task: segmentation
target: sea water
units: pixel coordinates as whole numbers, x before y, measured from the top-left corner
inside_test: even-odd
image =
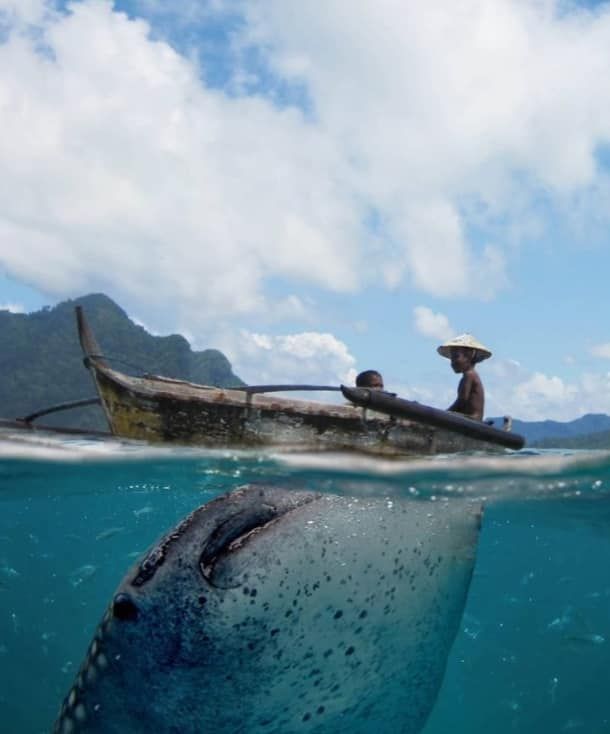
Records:
[[[99,620],[124,572],[156,539],[197,506],[226,491],[250,482],[357,496],[387,496],[434,504],[483,498],[485,512],[475,571],[460,630],[452,649],[442,689],[423,734],[517,734],[610,734],[610,453],[517,452],[493,456],[461,455],[396,462],[345,455],[286,455],[151,448],[140,444],[105,440],[77,440],[0,432],[0,730],[9,734],[40,734],[49,732],[64,694],[68,691]]]

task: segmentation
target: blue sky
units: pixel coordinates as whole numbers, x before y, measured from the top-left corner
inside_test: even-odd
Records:
[[[229,356],[238,375],[250,382],[340,382],[371,366],[383,372],[387,387],[405,396],[445,408],[453,399],[457,378],[434,349],[445,338],[468,330],[493,350],[494,357],[479,367],[487,392],[486,414],[569,420],[588,412],[610,412],[610,341],[608,279],[610,259],[610,4],[545,0],[473,0],[469,3],[378,0],[287,2],[283,0],[75,0],[0,0],[0,307],[27,312],[90,292],[104,291],[154,334],[183,333],[195,348],[218,347]]]

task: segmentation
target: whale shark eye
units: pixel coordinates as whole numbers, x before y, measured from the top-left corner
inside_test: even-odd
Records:
[[[130,596],[124,593],[118,593],[113,600],[112,610],[113,616],[117,619],[124,621],[134,621],[138,618],[139,612],[138,608]]]

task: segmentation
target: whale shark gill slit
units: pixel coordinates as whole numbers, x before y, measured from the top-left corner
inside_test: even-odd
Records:
[[[214,582],[214,569],[217,561],[243,542],[246,536],[254,531],[259,530],[277,518],[278,514],[273,506],[263,505],[254,513],[248,510],[243,511],[233,516],[218,527],[212,534],[201,555],[199,564],[202,575],[210,585],[220,588],[235,588],[239,584],[231,585],[219,584]]]
[[[157,570],[164,562],[170,546],[178,540],[195,521],[196,517],[207,509],[203,506],[198,508],[189,515],[175,528],[173,532],[167,534],[161,540],[146,556],[140,564],[136,574],[130,582],[133,587],[140,587],[154,577]]]
[[[211,586],[218,588],[237,588],[240,584],[221,584],[214,577],[215,566],[218,562],[243,545],[252,534],[263,530],[275,522],[279,518],[300,506],[311,503],[317,497],[313,496],[301,497],[296,507],[281,507],[274,504],[262,503],[258,506],[250,506],[232,515],[218,526],[211,534],[203,550],[199,561],[199,565],[202,575]]]
[[[198,508],[185,518],[174,530],[163,537],[148,553],[139,566],[130,584],[135,587],[140,587],[152,579],[160,566],[164,563],[171,548],[195,525],[204,524],[206,520],[214,526],[202,551],[200,561],[200,568],[203,576],[210,585],[220,588],[232,588],[213,583],[213,572],[216,561],[238,546],[251,533],[261,529],[288,513],[319,498],[320,494],[312,492],[294,492],[289,502],[278,496],[278,502],[272,500],[277,493],[261,491],[257,493],[236,490],[228,503],[222,498],[217,498]]]

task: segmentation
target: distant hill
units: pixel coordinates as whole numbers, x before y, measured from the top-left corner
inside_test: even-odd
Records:
[[[549,420],[529,422],[513,419],[513,431],[524,435],[528,446],[543,448],[597,448],[599,443],[606,447],[610,447],[610,416],[603,414],[586,414],[580,418],[567,422],[562,422]],[[501,426],[501,419],[494,419],[494,425]]]
[[[55,404],[95,396],[95,389],[91,376],[84,366],[76,329],[75,306],[81,305],[103,352],[112,366],[129,374],[155,373],[199,383],[224,387],[244,385],[243,381],[233,373],[230,363],[220,351],[211,349],[193,353],[187,340],[179,335],[160,337],[149,334],[143,327],[136,325],[116,303],[103,294],[92,294],[29,314],[17,314],[0,310],[0,417],[13,419]],[[106,430],[107,426],[100,407],[91,406],[44,417],[41,421],[48,425],[81,427],[89,429]]]
[[[560,438],[554,437],[539,440],[534,446],[538,448],[556,448],[579,449],[610,449],[610,430],[609,430],[581,435],[569,436]]]

